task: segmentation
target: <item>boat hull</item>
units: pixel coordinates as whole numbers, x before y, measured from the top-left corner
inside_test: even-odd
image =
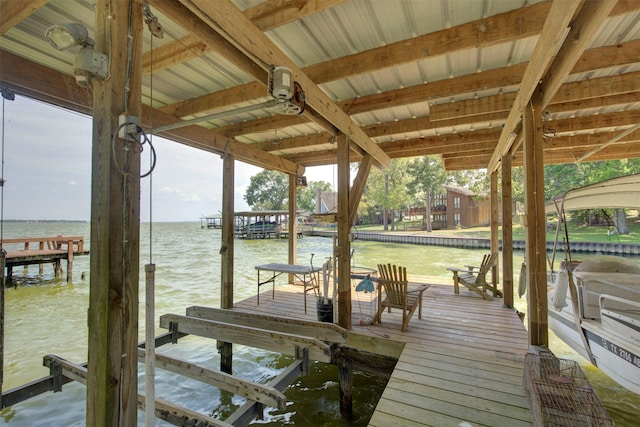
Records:
[[[600,322],[585,320],[580,325],[586,337],[596,365],[600,370],[619,384],[636,394],[640,394],[640,347],[621,339],[603,328]],[[571,312],[559,311],[552,308],[549,311],[549,327],[560,339],[588,360],[590,359],[579,333]]]

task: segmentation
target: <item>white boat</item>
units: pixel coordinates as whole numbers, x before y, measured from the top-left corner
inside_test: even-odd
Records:
[[[604,255],[599,255],[583,262],[571,260],[570,251],[566,248],[568,259],[562,263],[559,271],[553,271],[553,260],[549,277],[548,312],[549,328],[561,339],[614,380],[632,392],[640,394],[640,264],[624,257]],[[602,182],[570,191],[548,203],[546,213],[558,212],[559,226],[566,223],[563,219],[565,210],[604,208],[640,208],[640,175],[631,175]]]

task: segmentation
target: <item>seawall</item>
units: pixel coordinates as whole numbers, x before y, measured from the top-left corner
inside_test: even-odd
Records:
[[[490,249],[490,240],[483,238],[467,237],[437,236],[421,234],[415,234],[392,232],[366,232],[354,230],[352,232],[354,240],[372,241],[409,244],[433,246],[439,246],[474,249]],[[571,242],[571,253],[600,253],[608,255],[619,255],[640,256],[640,244],[614,243],[577,242]],[[332,237],[336,232],[332,230],[310,230],[304,234],[326,237]],[[523,250],[525,246],[525,242],[521,240],[513,240],[513,248],[517,250]],[[553,241],[547,241],[547,251],[553,251]],[[561,251],[565,248],[560,243],[557,250]],[[500,249],[502,249],[501,241],[499,241]]]

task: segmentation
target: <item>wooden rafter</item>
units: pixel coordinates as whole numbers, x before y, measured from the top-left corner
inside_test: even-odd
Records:
[[[153,72],[157,72],[175,65],[186,62],[192,59],[205,54],[212,49],[200,40],[200,38],[190,34],[183,38],[174,42],[166,44],[151,51],[144,54],[142,59],[143,75],[147,75]]]
[[[523,9],[518,9],[464,24],[448,29],[438,31],[414,38],[409,41],[405,40],[315,65],[306,69],[310,78],[319,84],[367,72],[441,55],[446,55],[456,51],[490,46],[536,35],[540,32],[550,7],[549,3],[538,3]]]
[[[163,112],[181,118],[192,116],[198,114],[209,114],[217,110],[228,109],[231,105],[257,99],[268,95],[264,85],[256,81],[251,83],[207,94],[194,98],[158,108]],[[219,133],[223,134],[218,128]]]
[[[23,0],[19,1],[13,0],[0,0],[0,35],[4,34],[18,24],[24,19],[36,12],[48,2],[48,0]]]
[[[161,12],[166,16],[170,16],[172,20],[181,26],[190,34],[196,37],[208,46],[215,49],[217,53],[232,61],[239,69],[251,76],[260,82],[267,82],[268,74],[265,68],[256,66],[255,62],[249,58],[235,46],[215,31],[211,31],[211,28],[185,7],[177,0],[149,0],[150,4]]]
[[[268,0],[244,11],[245,16],[253,22],[257,27],[263,31],[267,31],[303,18],[306,16],[331,8],[343,3],[348,0]]]
[[[528,64],[525,63],[445,80],[360,97],[339,102],[339,106],[348,113],[353,114],[450,96],[460,93],[518,83]],[[565,83],[557,93],[548,109],[552,111],[567,111],[573,109],[569,106],[561,107],[557,103],[568,102],[580,103],[584,99],[589,97],[600,100],[613,93],[628,93],[637,91],[640,79],[632,73],[621,75],[609,76],[596,79]],[[640,49],[640,41],[632,41],[623,44],[592,49],[585,52],[571,72],[578,72],[635,62],[637,49]],[[305,118],[280,116],[264,118],[226,126],[218,129],[219,133],[232,137],[294,126],[305,122]],[[225,92],[218,92],[190,100],[186,100],[172,106],[163,107],[163,111],[170,113],[174,111],[176,116],[185,116],[224,107],[232,104],[232,97],[225,97]],[[446,116],[442,109],[462,111],[467,115],[480,114],[481,109],[480,103],[488,103],[495,106],[497,102],[479,99],[450,104],[439,104],[432,107],[429,120],[435,121]],[[369,136],[377,136],[395,132],[386,128],[399,128],[410,120],[401,122],[385,123],[363,128]],[[470,120],[461,120],[457,116],[458,124],[498,120],[506,120],[506,113],[503,117],[480,117]],[[234,89],[239,94],[252,93],[254,84],[242,85]],[[456,125],[448,121],[419,129],[414,126],[414,130],[419,130]],[[497,95],[503,98],[502,103],[512,103],[515,93]],[[494,113],[496,109],[487,109],[484,114]],[[372,133],[373,128],[382,129],[376,133]],[[225,103],[219,99],[227,99]]]
[[[90,88],[81,87],[76,84],[74,78],[30,61],[26,59],[0,50],[0,75],[2,80],[17,93],[77,111],[90,114],[92,110],[92,97]],[[293,163],[288,160],[254,148],[248,145],[199,126],[190,126],[184,128],[171,130],[160,134],[182,143],[202,150],[220,154],[226,151],[235,155],[237,159],[260,167],[272,169],[291,174],[304,174],[304,167]],[[143,106],[142,120],[144,125],[148,125],[147,121],[152,113],[155,127],[175,122],[179,119],[157,110],[150,111],[150,107]]]
[[[508,152],[513,141],[510,135],[519,124],[521,120],[522,114],[545,71],[553,59],[553,55],[557,50],[564,39],[565,32],[571,19],[582,4],[582,0],[567,0],[560,2],[553,2],[542,30],[521,81],[518,94],[511,109],[504,127],[497,147],[488,165],[489,172],[496,170],[502,156]]]
[[[318,86],[283,53],[252,23],[239,10],[235,5],[228,1],[212,3],[199,0],[180,0],[188,8],[216,31],[223,34],[247,54],[255,58],[266,66],[270,64],[276,64],[288,67],[292,72],[292,78],[300,84],[306,93],[307,105],[348,137],[363,150],[372,155],[375,161],[384,166],[389,165],[390,159]]]
[[[597,32],[616,4],[618,0],[586,0],[582,6],[578,15],[571,23],[571,29],[568,37],[558,51],[541,84],[542,98],[542,107],[543,109],[550,104],[556,93],[569,75],[571,71]]]

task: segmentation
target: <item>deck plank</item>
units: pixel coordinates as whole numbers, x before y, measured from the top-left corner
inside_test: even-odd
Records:
[[[460,426],[464,421],[474,426],[487,425],[532,426],[532,418],[525,401],[522,380],[524,357],[528,349],[527,333],[516,312],[504,308],[500,297],[489,302],[472,293],[463,291],[455,296],[449,279],[413,276],[412,281],[433,284],[424,294],[422,320],[415,313],[406,332],[401,332],[402,317],[398,310],[382,313],[382,323],[378,325],[360,324],[360,319],[371,319],[375,314],[376,294],[353,293],[352,326],[349,335],[354,336],[382,338],[405,344],[402,353],[369,423],[370,426]],[[273,300],[269,291],[262,294],[258,306],[255,296],[236,303],[236,309],[262,314],[292,317],[316,321],[316,309],[313,296],[308,294],[306,315],[303,310],[302,286],[278,285]]]

